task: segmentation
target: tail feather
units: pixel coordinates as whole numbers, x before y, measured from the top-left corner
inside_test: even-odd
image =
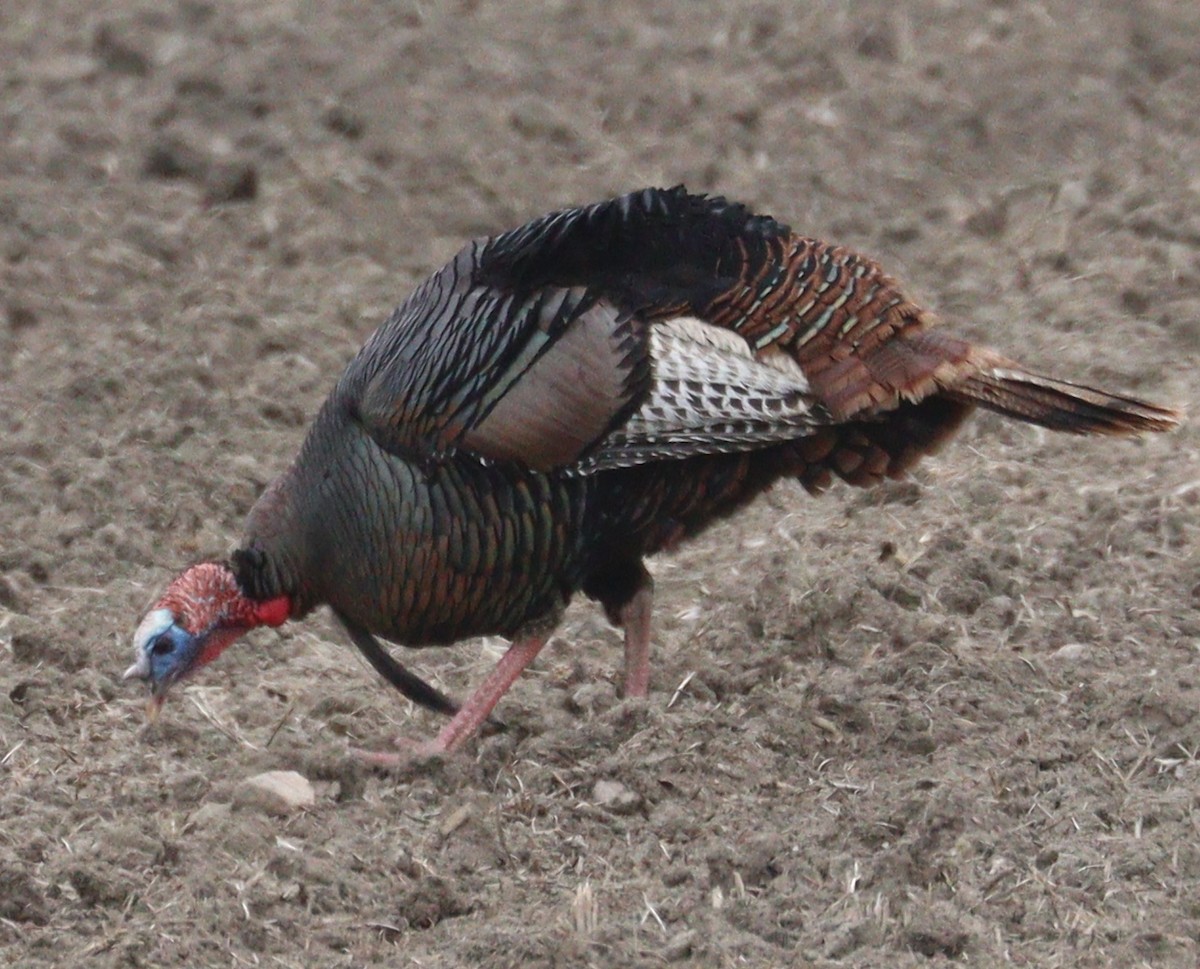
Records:
[[[946,396],[962,402],[976,404],[1008,416],[1055,430],[1079,434],[1104,434],[1119,435],[1169,431],[1180,423],[1182,415],[1179,411],[1136,399],[1014,368],[995,367],[972,374],[944,391]]]

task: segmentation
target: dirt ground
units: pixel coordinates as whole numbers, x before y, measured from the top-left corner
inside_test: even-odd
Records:
[[[1200,7],[1194,3],[942,0],[902,3],[367,2],[299,0],[4,0],[0,23],[0,964],[15,966],[926,966],[1195,966],[1200,958],[1200,474],[1197,426],[1144,442],[1079,441],[982,417],[906,483],[812,499],[787,486],[677,555],[659,560],[654,684],[649,704],[618,702],[619,636],[586,601],[499,709],[511,728],[442,765],[401,777],[361,773],[346,751],[436,729],[377,679],[324,617],[248,638],[169,703],[157,728],[143,730],[140,693],[120,682],[137,618],[175,569],[232,547],[250,502],[287,461],[346,360],[396,301],[470,237],[502,230],[545,211],[659,183],[724,194],[876,256],[959,329],[1053,372],[1185,405],[1200,392]],[[315,808],[280,820],[238,797],[244,779],[267,769],[298,769],[316,785]],[[406,657],[443,687],[463,696],[504,647],[491,640]]]

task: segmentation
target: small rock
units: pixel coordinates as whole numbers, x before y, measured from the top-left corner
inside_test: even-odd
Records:
[[[227,803],[215,802],[210,801],[203,804],[189,816],[184,827],[185,834],[188,830],[209,828],[229,817],[231,813],[231,805]]]
[[[462,804],[442,818],[438,828],[439,834],[443,839],[447,837],[468,821],[472,817],[473,809],[470,804]]]
[[[592,793],[592,799],[595,804],[615,814],[621,815],[633,813],[640,807],[642,800],[639,795],[620,782],[602,779],[595,783]]]
[[[1050,656],[1051,659],[1066,662],[1075,662],[1082,658],[1086,653],[1088,648],[1086,644],[1082,643],[1069,643],[1054,651]]]
[[[255,808],[272,815],[283,816],[315,806],[315,792],[309,781],[303,776],[293,771],[270,771],[247,779],[235,790],[233,805],[238,808]]]

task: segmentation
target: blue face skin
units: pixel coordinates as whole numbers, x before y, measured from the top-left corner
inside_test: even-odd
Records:
[[[189,668],[198,646],[197,640],[188,632],[177,625],[173,624],[147,644],[150,667],[149,682],[156,695],[163,691]]]
[[[135,662],[124,674],[125,679],[137,678],[146,681],[150,688],[151,699],[148,711],[152,717],[156,714],[168,689],[192,668],[202,641],[179,625],[168,609],[157,609],[148,614],[134,635]]]

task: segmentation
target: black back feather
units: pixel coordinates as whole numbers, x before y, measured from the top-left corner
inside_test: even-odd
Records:
[[[533,289],[543,286],[585,286],[634,311],[649,306],[679,306],[702,307],[731,286],[747,263],[757,263],[765,254],[767,240],[789,234],[789,228],[767,216],[755,215],[745,207],[722,198],[689,194],[682,185],[669,189],[650,188],[586,207],[552,213],[494,238],[481,252],[477,278],[502,288]]]

